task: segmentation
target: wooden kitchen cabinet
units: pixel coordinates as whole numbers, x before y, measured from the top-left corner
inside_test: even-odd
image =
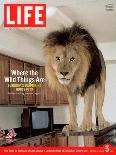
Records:
[[[42,94],[43,102],[42,100],[43,105],[56,105],[57,103],[57,93],[56,92],[51,90],[52,89],[48,86],[48,82],[46,80],[45,75],[45,67],[40,67],[40,68],[42,71],[42,77],[44,77],[45,79],[45,81],[42,85],[42,91],[41,96]]]
[[[36,83],[32,83],[32,84],[36,84],[37,87],[30,88],[26,87],[17,86],[15,85],[24,84],[28,84],[30,83],[17,82],[17,79],[16,82],[14,82],[12,80],[18,77],[25,79],[24,78],[24,77],[29,78],[36,78],[36,76],[26,75],[28,76],[22,75],[12,75],[12,70],[14,70],[14,72],[19,71],[19,72],[22,71],[38,71],[38,77],[46,79],[45,76],[45,67],[43,66],[40,67],[36,65],[32,64],[19,60],[13,58],[0,54],[0,82],[1,86],[0,93],[0,105],[6,105],[10,104],[11,105],[33,105],[31,106],[40,105],[44,106],[49,105],[67,104],[68,102],[65,93],[58,93],[54,91],[53,92],[49,86],[48,87],[48,83],[46,80],[43,82]],[[11,77],[11,82],[7,83],[6,84],[4,79],[5,75],[7,77]],[[9,83],[9,88],[8,86]]]
[[[35,87],[25,87],[25,104],[28,105],[35,105],[36,101],[35,95],[36,89]],[[35,65],[30,64],[28,63],[24,63],[24,70],[28,72],[28,76],[27,74],[26,78],[34,78],[35,80],[35,76],[30,74],[31,71],[35,71]],[[26,82],[25,84],[35,84],[35,82],[33,83]]]
[[[51,143],[52,138],[51,134],[47,134],[49,135],[45,135],[37,136],[25,139],[15,142],[17,143],[13,146],[52,146]]]
[[[67,137],[62,135],[62,133],[58,133],[55,135],[54,146],[67,146]]]
[[[68,104],[68,102],[67,97],[65,93],[58,93],[52,90],[51,89],[49,86],[47,81],[45,81],[45,83],[40,84],[42,85],[41,89],[42,87],[41,92],[41,101],[42,105],[53,105],[64,104]],[[45,76],[45,67],[43,66],[44,67],[40,67],[40,73],[41,71],[40,75],[46,79]]]
[[[19,83],[17,79],[16,78],[16,82],[10,82],[10,104],[17,105],[23,105],[24,103],[24,91],[22,90],[18,90],[22,87],[16,86],[18,87],[15,87],[17,83],[18,84],[24,83],[19,80]],[[13,69],[15,73],[15,71],[23,71],[23,62],[15,59],[10,58],[10,75],[12,79],[15,78],[19,77],[22,78],[24,77],[21,75],[13,75],[12,73]]]
[[[57,100],[58,104],[68,104],[68,101],[67,96],[65,92],[61,92],[63,93],[57,93]]]
[[[16,144],[12,146],[40,146],[41,142],[41,138],[40,140],[39,136],[35,136],[37,137],[33,137],[20,140],[15,143]]]
[[[42,89],[42,83],[40,82],[36,82],[37,87],[36,88],[36,105],[38,105],[42,104],[43,100],[43,94],[45,94],[41,92],[44,91]],[[42,78],[42,69],[40,69],[41,67],[36,66],[36,69],[35,69],[38,73],[39,74],[35,77],[38,78],[36,77]]]
[[[28,146],[40,146],[41,144],[41,138],[36,138],[28,141]]]
[[[0,91],[0,105],[5,105],[9,104],[9,89],[8,84],[10,84],[5,82],[5,77],[9,77],[9,61],[8,57],[6,57],[2,55],[0,55],[0,88],[1,86]]]
[[[40,146],[53,146],[51,144],[52,138],[51,134],[50,134],[43,136],[40,140]]]

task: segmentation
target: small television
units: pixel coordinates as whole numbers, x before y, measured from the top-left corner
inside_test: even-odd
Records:
[[[23,112],[21,116],[21,122],[23,133],[22,131],[23,135],[23,136],[27,137],[32,135],[36,135],[50,131],[54,130],[53,129],[53,108],[44,108],[28,107],[30,108],[25,108],[24,107]]]

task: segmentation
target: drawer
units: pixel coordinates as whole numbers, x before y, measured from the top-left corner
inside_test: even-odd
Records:
[[[21,143],[13,145],[14,146],[28,146],[28,143]]]
[[[30,141],[28,142],[28,146],[40,146],[41,144],[41,139],[35,139],[37,140]]]
[[[42,137],[42,144],[46,144],[51,143],[51,136],[45,136],[47,137]]]

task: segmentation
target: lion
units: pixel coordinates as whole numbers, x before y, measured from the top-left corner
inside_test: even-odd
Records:
[[[48,83],[51,89],[55,90],[59,92],[66,92],[69,104],[70,120],[69,125],[66,125],[63,129],[63,131],[76,130],[78,127],[76,111],[77,98],[80,94],[84,99],[84,103],[85,103],[84,107],[83,120],[81,125],[81,129],[85,131],[85,129],[89,131],[94,128],[92,121],[92,108],[94,100],[95,95],[96,107],[96,121],[100,129],[105,127],[109,125],[109,124],[105,119],[102,112],[103,103],[104,101],[105,89],[106,69],[104,60],[102,54],[98,48],[94,40],[90,34],[85,28],[75,22],[71,27],[65,27],[58,31],[54,31],[49,33],[46,37],[44,41],[45,64],[45,72]]]

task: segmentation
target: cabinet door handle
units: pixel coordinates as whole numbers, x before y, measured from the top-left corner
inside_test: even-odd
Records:
[[[40,145],[42,145],[42,138],[40,138]]]
[[[28,141],[28,146],[30,146],[30,143]]]
[[[45,143],[47,143],[47,140],[45,140]]]
[[[34,146],[37,146],[36,142],[35,144],[34,142]]]

